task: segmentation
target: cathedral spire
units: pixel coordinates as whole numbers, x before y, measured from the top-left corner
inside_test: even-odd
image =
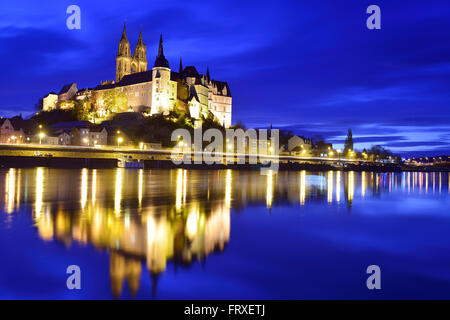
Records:
[[[179,72],[181,75],[183,71],[182,61],[182,58],[180,57]]]
[[[141,26],[139,37],[137,44],[137,46],[144,46],[142,35],[142,28]]]
[[[127,39],[126,30],[126,22],[124,22],[124,26],[121,40],[129,40]]]

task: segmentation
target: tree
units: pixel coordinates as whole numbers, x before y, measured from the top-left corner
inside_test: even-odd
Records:
[[[124,92],[115,89],[111,89],[109,90],[105,90],[104,95],[104,100],[105,104],[109,110],[114,113],[124,112],[128,111],[128,101],[127,97]]]
[[[350,129],[348,129],[347,137],[345,141],[344,148],[344,154],[348,153],[349,151],[353,151],[354,141],[353,143],[352,130]]]
[[[35,105],[35,107],[38,111],[42,111],[43,107],[43,98],[40,98]]]

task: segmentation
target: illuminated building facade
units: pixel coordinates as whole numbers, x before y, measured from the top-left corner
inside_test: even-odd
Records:
[[[181,58],[178,72],[171,70],[169,63],[164,54],[163,40],[161,35],[159,42],[158,52],[152,70],[147,70],[148,63],[146,53],[146,49],[141,32],[133,55],[132,56],[125,26],[124,27],[116,58],[116,74],[115,81],[106,81],[94,89],[95,104],[98,109],[105,111],[109,109],[107,96],[113,94],[120,95],[127,102],[121,106],[121,110],[113,110],[113,112],[124,112],[129,111],[168,115],[170,111],[175,110],[189,114],[192,118],[199,120],[202,116],[207,117],[209,112],[225,127],[231,127],[232,98],[228,83],[212,79],[208,68],[206,74],[200,74],[193,65],[183,68]]]

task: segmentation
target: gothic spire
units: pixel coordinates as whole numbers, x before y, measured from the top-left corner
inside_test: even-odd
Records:
[[[144,46],[142,35],[142,28],[141,28],[138,41],[137,46]]]
[[[210,75],[209,66],[207,66],[207,70],[206,75],[208,81],[210,81]]]
[[[124,22],[124,26],[122,35],[121,42],[122,40],[126,40],[128,41],[126,33],[126,22]]]
[[[179,72],[181,75],[183,71],[182,61],[182,58],[180,57]]]

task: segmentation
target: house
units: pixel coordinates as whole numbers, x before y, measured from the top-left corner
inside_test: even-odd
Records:
[[[295,135],[288,140],[287,151],[292,155],[297,156],[309,154],[311,150],[312,146],[311,140],[309,139],[305,139],[301,137]]]
[[[89,135],[88,139],[89,143],[90,146],[103,145],[107,145],[107,140],[108,134],[106,128],[102,127],[93,127],[89,128]]]
[[[13,123],[10,119],[2,118],[0,121],[0,143],[9,143],[14,144],[23,143],[23,142],[25,135],[23,131],[20,127],[14,127]]]
[[[17,116],[10,119],[4,118],[0,118],[0,143],[7,143],[18,144],[32,141],[31,140],[31,137],[37,126],[37,123],[33,120],[24,120],[21,116]]]
[[[45,140],[46,144],[55,145],[71,145],[72,136],[71,133],[63,130],[59,130],[51,133],[47,135]]]

